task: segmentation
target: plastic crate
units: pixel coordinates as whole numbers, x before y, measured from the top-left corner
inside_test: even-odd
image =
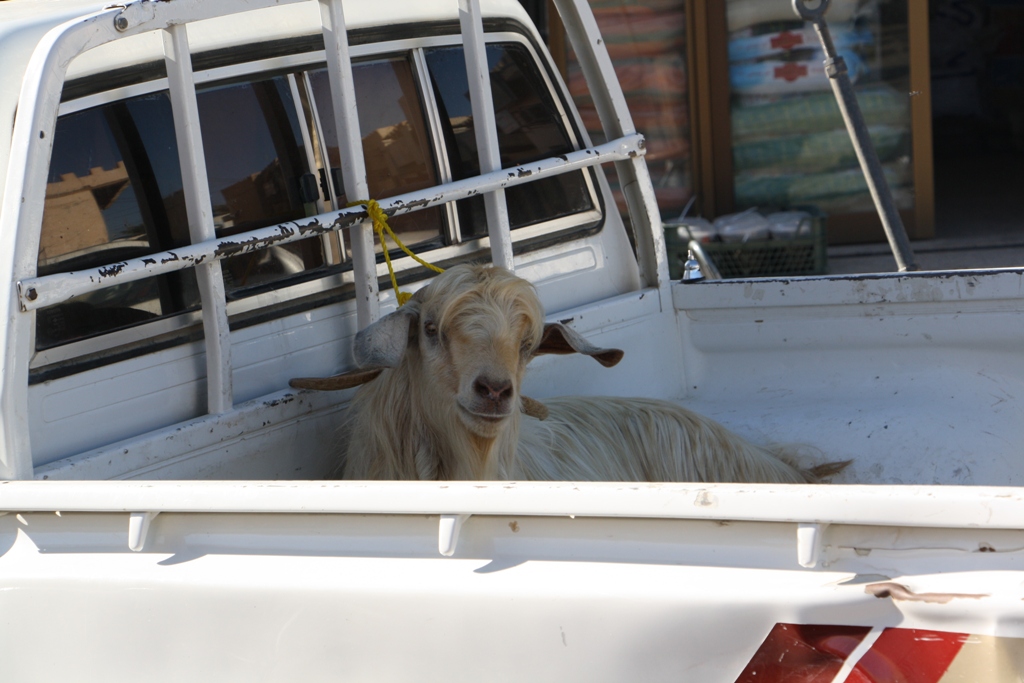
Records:
[[[723,279],[734,278],[825,274],[827,270],[827,242],[824,216],[811,218],[807,234],[789,238],[774,238],[732,242],[717,241],[701,242],[701,248],[717,269]],[[687,258],[689,240],[684,227],[666,227],[666,237],[671,277],[676,280],[682,276],[683,266]]]

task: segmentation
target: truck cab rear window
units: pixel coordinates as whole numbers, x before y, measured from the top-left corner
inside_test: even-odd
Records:
[[[394,57],[367,61],[354,65],[353,73],[369,193],[371,197],[349,197],[345,195],[329,79],[326,68],[311,71],[309,76],[340,206],[356,200],[381,199],[437,185],[440,181],[436,161],[436,152],[432,144],[414,71],[407,57]],[[415,213],[389,219],[389,225],[407,245],[421,247],[431,244],[438,246],[448,242],[444,208],[433,207]],[[381,247],[378,241],[374,247],[380,252]]]
[[[517,44],[491,44],[486,47],[502,167],[506,168],[573,151],[574,147],[552,97],[526,48]],[[479,174],[479,161],[463,49],[456,46],[426,50],[426,55],[431,81],[439,107],[446,140],[453,179],[458,180]],[[582,172],[574,172],[511,188],[505,191],[511,228],[518,228],[593,209],[593,203]],[[483,198],[476,197],[458,203],[463,238],[487,235]]]
[[[38,269],[40,275],[104,265],[182,246],[190,242],[171,107],[167,92],[159,92],[62,116],[56,128],[41,235]],[[270,79],[200,89],[197,96],[216,235],[229,235],[318,213],[316,201],[304,202],[300,185],[303,175],[311,174],[287,75]],[[36,349],[40,349],[197,308],[200,304],[193,270],[114,286],[38,312]],[[247,289],[287,278],[325,264],[323,241],[316,238],[224,260],[223,269],[228,298],[244,296]]]
[[[327,70],[320,64],[292,67],[290,73],[260,73],[258,63],[229,78],[197,86],[197,102],[216,235],[225,237],[322,213],[354,200],[383,199],[476,175],[479,167],[462,46],[438,47],[430,46],[362,58],[352,69],[370,197],[345,197]],[[163,90],[75,110],[73,101],[57,122],[38,255],[39,275],[99,267],[180,247],[191,243],[170,100]],[[578,149],[563,113],[528,46],[515,40],[501,41],[487,46],[502,165],[509,167]],[[194,271],[187,270],[114,286],[37,311],[36,347],[37,351],[197,310],[201,306]],[[313,238],[225,259],[222,264],[228,300],[237,300],[275,290],[273,295],[246,306],[265,306],[302,294],[283,289],[338,273],[349,259],[345,234]],[[506,190],[511,227],[571,228],[593,225],[599,213],[594,186],[588,173],[577,171]],[[392,229],[419,252],[446,248],[440,258],[466,257],[480,249],[477,239],[487,235],[483,198],[475,197],[449,207],[439,206],[391,219]],[[322,280],[321,288],[337,287],[337,280]],[[101,341],[84,352],[106,348]]]
[[[47,187],[38,260],[38,274],[43,275],[109,264],[190,243],[169,99],[165,91],[62,116],[57,124]],[[110,287],[37,312],[36,349],[43,348],[196,308],[200,303],[193,270],[185,271]]]
[[[303,197],[303,176],[311,176],[315,189],[316,180],[304,146],[288,75],[274,78],[202,89],[196,92],[216,234],[224,237],[317,214],[316,197]],[[222,265],[228,298],[247,288],[263,285],[325,265],[323,241],[315,238],[225,259]]]

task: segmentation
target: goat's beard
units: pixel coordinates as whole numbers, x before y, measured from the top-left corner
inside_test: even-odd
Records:
[[[507,450],[504,446],[510,435],[517,433],[518,402],[510,403],[511,412],[489,415],[484,409],[478,412],[465,408],[463,404],[474,405],[472,400],[466,401],[456,392],[443,397],[434,391],[424,414],[436,448],[432,453],[436,459],[427,475],[420,473],[420,478],[427,479],[484,480],[497,478],[499,471],[506,469],[499,465],[508,459],[499,455]]]

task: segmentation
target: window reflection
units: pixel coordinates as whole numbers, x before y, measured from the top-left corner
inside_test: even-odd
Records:
[[[166,93],[157,93],[61,117],[57,124],[49,173],[39,251],[38,273],[42,275],[101,265],[187,244],[189,239],[169,100]],[[188,270],[99,290],[37,312],[36,349],[42,349],[198,307],[199,299],[193,271]]]
[[[505,168],[573,151],[573,145],[562,125],[559,113],[526,48],[518,45],[491,45],[486,46],[499,142],[501,164]],[[449,142],[449,159],[454,180],[465,178],[479,173],[479,161],[469,96],[464,54],[461,46],[428,50],[426,56],[432,82]],[[507,189],[506,197],[511,227],[517,228],[594,208],[581,171],[561,175]],[[461,232],[464,238],[487,235],[487,230],[482,197],[458,202]]]
[[[98,266],[190,244],[190,238],[170,100],[164,91],[61,116],[57,124],[40,239],[38,270],[40,275]],[[210,87],[197,93],[216,234],[223,237],[316,214],[315,198],[302,196],[303,176],[311,176],[287,75],[258,81]],[[193,270],[188,270],[106,288],[38,311],[36,348],[41,349],[197,308],[200,300]],[[314,238],[224,260],[222,265],[228,296],[242,296],[254,289],[325,265],[322,239]]]
[[[755,4],[734,0],[728,3],[730,78],[732,97],[732,126],[736,208],[760,207],[787,208],[811,205],[830,215],[873,212],[874,207],[828,79],[822,67],[823,51],[812,25],[795,19],[792,8],[782,3]],[[899,209],[913,209],[914,201],[908,85],[909,72],[906,17],[882,16],[882,10],[897,3],[876,3],[863,7],[853,0],[837,0],[830,5],[828,19],[837,50],[843,56],[874,145]]]
[[[63,115],[57,122],[37,261],[39,275],[93,268],[191,244],[172,110],[165,90]],[[321,189],[328,193],[327,173],[317,178],[323,164],[340,177],[340,161],[326,69],[299,75],[282,75],[208,85],[196,91],[215,230],[218,238],[301,219],[320,211]],[[354,74],[370,197],[380,199],[440,185],[440,158],[450,160],[455,180],[477,173],[478,160],[461,46],[426,52],[442,124],[439,132],[429,129],[417,75],[408,56],[375,59],[355,65]],[[200,300],[194,270],[187,270],[110,287],[37,311],[36,347],[40,350],[199,308]],[[525,47],[512,44],[488,47],[502,164],[511,166],[571,151],[574,147],[546,85]],[[317,237],[223,260],[227,296],[240,299],[326,266],[325,238]],[[511,189],[506,193],[513,228],[594,209],[584,172],[574,172]],[[393,218],[392,225],[406,243],[424,249],[450,242],[444,206]],[[462,238],[486,235],[482,200],[477,199],[459,202]],[[444,143],[444,154],[434,148]]]
[[[287,76],[210,88],[197,93],[199,112],[216,232],[218,236],[228,236],[258,228],[303,218],[310,213],[301,195],[301,177],[310,172]],[[266,284],[324,265],[323,243],[318,237],[227,259],[223,262],[225,285],[229,293],[244,288]]]
[[[405,58],[393,58],[356,64],[353,69],[354,82],[370,198],[380,199],[434,186],[439,183],[421,102],[412,68]],[[369,198],[346,198],[340,172],[341,165],[328,76],[326,68],[310,73],[310,79],[330,163],[336,177],[340,204],[353,200]],[[433,207],[412,214],[390,218],[389,225],[407,245],[442,245],[444,233],[444,208]]]

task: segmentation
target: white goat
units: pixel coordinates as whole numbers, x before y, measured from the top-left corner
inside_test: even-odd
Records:
[[[416,293],[407,304],[358,333],[352,350],[360,370],[330,378],[292,380],[293,387],[332,390],[366,384],[357,394],[350,409],[349,436],[338,474],[347,479],[660,481],[808,483],[840,471],[847,463],[831,463],[808,470],[796,468],[785,449],[759,447],[705,418],[667,401],[604,397],[563,397],[539,403],[519,394],[525,368],[533,356],[546,353],[583,353],[610,367],[622,359],[622,350],[595,348],[570,329],[558,324],[545,325],[542,306],[531,284],[497,267],[455,266]]]

